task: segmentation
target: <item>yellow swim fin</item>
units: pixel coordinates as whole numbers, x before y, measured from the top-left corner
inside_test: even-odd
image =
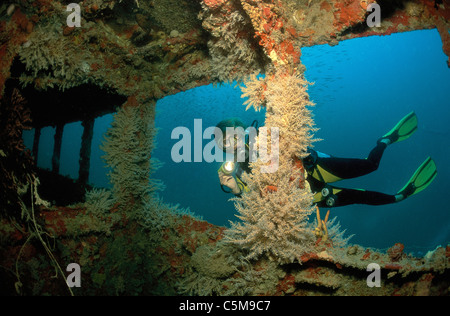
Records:
[[[379,140],[385,139],[389,139],[391,144],[404,140],[408,138],[417,130],[418,120],[416,115],[414,111],[413,111],[407,115],[401,120],[387,133]]]
[[[437,175],[437,170],[435,162],[429,156],[415,172],[411,178],[408,182],[397,194],[402,194],[405,198],[418,193],[428,187]]]

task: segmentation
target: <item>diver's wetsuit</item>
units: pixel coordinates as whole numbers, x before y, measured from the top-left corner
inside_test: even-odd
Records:
[[[403,188],[394,195],[360,189],[351,189],[335,187],[329,184],[341,180],[354,178],[366,175],[377,170],[384,151],[388,145],[408,139],[417,129],[418,124],[417,115],[413,111],[404,117],[387,133],[378,140],[377,144],[366,159],[339,158],[330,156],[308,148],[309,156],[301,160],[307,173],[307,180],[314,195],[313,202],[322,207],[344,206],[351,204],[382,205],[398,202],[427,188],[438,174],[435,162],[429,157],[423,162]],[[235,185],[243,192],[249,189],[239,176],[244,172],[251,172],[248,161],[237,164],[240,168],[235,174],[237,183],[231,183],[234,192],[237,192]],[[218,124],[223,131],[225,126],[238,124],[233,121],[225,120]],[[300,159],[296,158],[292,168],[298,168]],[[251,126],[258,128],[257,121],[254,121]],[[248,140],[246,135],[246,150],[248,150]],[[231,179],[220,180],[226,182]],[[239,126],[244,125],[239,122]]]
[[[311,187],[312,192],[316,192],[314,197],[314,201],[320,207],[324,207],[343,206],[353,204],[381,205],[386,204],[395,203],[396,199],[394,195],[383,194],[383,193],[358,189],[338,188],[327,183],[335,182],[344,179],[349,179],[365,175],[375,171],[378,167],[383,153],[387,146],[385,143],[379,142],[375,148],[370,153],[367,159],[339,158],[334,157],[309,149],[310,155],[303,160],[304,166],[308,174],[307,180]],[[331,201],[322,195],[324,187],[328,189],[329,193],[328,197],[332,197]]]

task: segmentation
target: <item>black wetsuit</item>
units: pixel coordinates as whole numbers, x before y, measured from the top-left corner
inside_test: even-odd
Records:
[[[311,189],[315,194],[314,202],[320,207],[330,207],[343,206],[353,204],[379,205],[388,204],[396,202],[395,196],[377,192],[358,189],[353,189],[341,188],[329,185],[329,183],[338,181],[344,179],[350,179],[365,175],[377,170],[382,156],[387,146],[385,143],[379,142],[375,148],[370,153],[367,159],[339,158],[326,155],[309,148],[310,155],[302,161],[308,174],[307,181],[309,182]]]
[[[367,159],[347,158],[339,158],[324,154],[309,148],[308,149],[309,156],[303,159],[303,164],[308,174],[307,180],[314,194],[314,202],[320,207],[332,207],[343,206],[353,204],[380,205],[395,203],[396,201],[395,195],[390,195],[378,192],[359,189],[340,188],[329,184],[341,180],[354,178],[366,175],[378,169],[379,164],[387,145],[382,142],[378,142],[376,147],[370,153]],[[247,160],[244,162],[240,162],[237,174],[236,174],[244,186],[247,186],[240,177],[243,172],[252,172]],[[329,192],[325,197],[323,193],[327,191]]]

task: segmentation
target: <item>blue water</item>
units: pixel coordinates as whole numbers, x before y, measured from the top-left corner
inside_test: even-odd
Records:
[[[450,209],[447,199],[449,186],[450,168],[448,164],[450,128],[450,71],[447,67],[440,38],[436,30],[425,30],[380,37],[363,38],[345,41],[334,47],[323,45],[302,49],[302,61],[307,67],[306,78],[316,84],[309,89],[311,99],[317,104],[312,110],[319,130],[315,136],[324,140],[316,144],[317,150],[339,157],[365,158],[374,146],[377,139],[387,132],[405,115],[414,110],[419,118],[419,129],[410,139],[393,145],[386,150],[378,170],[372,174],[356,179],[339,182],[337,186],[368,189],[391,194],[401,189],[419,165],[430,155],[438,166],[438,176],[428,189],[398,204],[383,206],[356,205],[332,209],[332,216],[337,216],[343,228],[355,236],[350,242],[377,248],[387,248],[398,242],[405,243],[407,251],[423,252],[450,243]],[[232,85],[212,86],[208,85],[164,98],[157,103],[156,125],[160,128],[153,156],[165,163],[153,176],[164,181],[167,189],[160,193],[165,201],[185,207],[213,224],[228,225],[229,220],[236,220],[233,203],[228,200],[232,196],[221,191],[217,174],[220,163],[201,162],[174,163],[171,158],[171,148],[179,140],[170,138],[174,127],[185,126],[194,134],[194,119],[202,119],[203,130],[225,118],[237,116],[249,125],[254,119],[264,123],[264,112],[245,111],[240,90]],[[98,186],[109,186],[99,144],[112,120],[112,115],[107,115],[95,121],[91,160],[90,182]],[[80,123],[74,123],[64,129],[63,148],[61,155],[61,173],[74,177],[78,172],[78,155],[82,129]],[[50,170],[54,129],[50,127],[42,131],[38,164]],[[31,147],[32,130],[24,135],[27,146]],[[74,146],[64,145],[70,140]],[[203,146],[211,141],[203,140]]]

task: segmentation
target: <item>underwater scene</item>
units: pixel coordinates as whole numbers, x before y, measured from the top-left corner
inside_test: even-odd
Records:
[[[296,0],[88,0],[78,3],[22,0],[0,3],[0,294],[10,296],[56,295],[61,296],[178,296],[174,309],[211,312],[212,306],[189,303],[188,296],[448,296],[450,287],[450,216],[447,195],[450,167],[446,159],[450,154],[450,2],[425,0],[378,1]],[[215,307],[224,310],[275,310],[262,300]]]

